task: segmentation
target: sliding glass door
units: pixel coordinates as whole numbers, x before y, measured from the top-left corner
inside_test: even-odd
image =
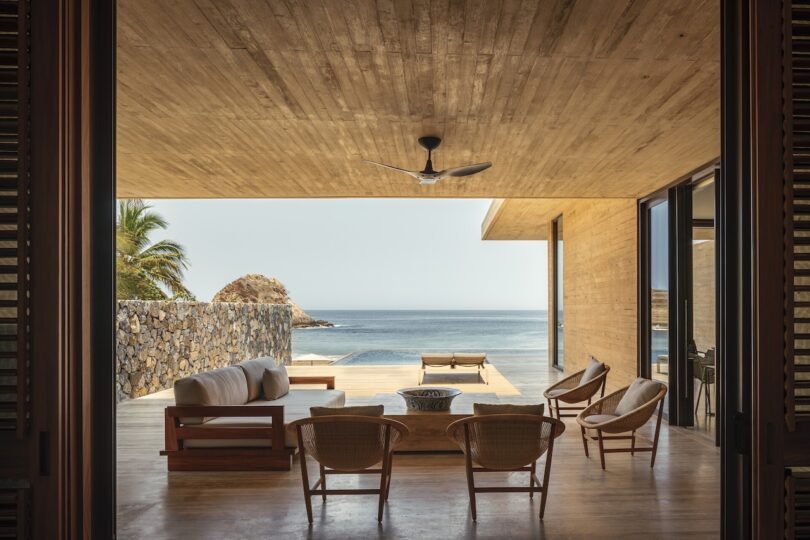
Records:
[[[648,334],[649,350],[646,356],[650,377],[668,383],[669,363],[669,240],[669,205],[667,199],[661,199],[651,202],[646,211],[649,225],[647,307],[649,314],[648,324],[645,330]]]
[[[688,343],[690,359],[693,365],[693,383],[696,389],[694,406],[695,426],[714,435],[714,421],[716,406],[717,355],[716,350],[716,319],[717,307],[715,225],[715,179],[713,175],[690,186],[691,206],[692,211],[690,249],[691,260],[690,319]]]
[[[714,169],[707,169],[680,184],[657,193],[640,202],[639,210],[639,284],[639,372],[642,376],[662,381],[669,386],[666,409],[670,423],[674,425],[702,427],[709,434],[714,435],[712,417],[716,403],[715,395],[716,361],[716,260],[714,218],[715,210]]]

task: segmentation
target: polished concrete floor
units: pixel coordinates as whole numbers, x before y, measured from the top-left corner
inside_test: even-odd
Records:
[[[307,525],[298,460],[290,472],[265,472],[167,473],[165,460],[157,454],[163,445],[163,408],[171,402],[164,399],[142,399],[122,403],[118,410],[118,537],[126,539],[160,539],[319,538],[350,539],[395,538],[423,540],[465,538],[566,538],[719,538],[720,477],[719,452],[709,438],[693,430],[663,426],[656,467],[649,468],[649,455],[608,454],[606,471],[601,470],[598,457],[585,458],[578,429],[573,418],[566,421],[567,429],[555,446],[545,520],[538,521],[539,496],[532,502],[526,494],[478,494],[478,523],[471,521],[462,456],[458,454],[408,454],[395,456],[391,492],[382,524],[376,522],[376,496],[330,496],[326,503],[313,499],[314,525]],[[542,401],[542,390],[561,375],[542,360],[495,359],[495,366],[522,394],[508,401]],[[487,474],[486,481],[499,484],[524,484],[527,473]],[[330,478],[330,487],[359,485],[355,477]],[[652,424],[647,425],[642,435],[652,436]],[[374,483],[373,477],[366,477],[359,484]],[[311,476],[315,474],[316,464],[309,463]]]

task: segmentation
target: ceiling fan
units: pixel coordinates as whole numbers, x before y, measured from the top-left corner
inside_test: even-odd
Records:
[[[432,185],[445,178],[450,177],[462,177],[472,175],[491,167],[492,163],[488,162],[465,166],[449,168],[441,171],[434,171],[432,164],[432,151],[438,147],[441,142],[441,138],[433,136],[425,136],[418,139],[419,144],[428,151],[428,157],[424,170],[420,171],[412,171],[368,160],[363,160],[364,162],[407,174],[419,180],[420,185]]]

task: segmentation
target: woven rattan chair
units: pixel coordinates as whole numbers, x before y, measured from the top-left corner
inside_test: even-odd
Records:
[[[297,432],[299,455],[307,515],[309,523],[313,522],[311,496],[321,495],[325,502],[327,495],[360,495],[379,494],[378,518],[381,522],[385,502],[389,495],[393,450],[410,432],[403,423],[385,418],[347,415],[336,415],[300,419],[290,424]],[[326,489],[326,477],[331,474],[380,474],[380,488],[368,489]],[[311,488],[309,484],[306,459],[308,455],[319,463],[320,477]],[[379,464],[378,468],[371,467]]]
[[[600,397],[604,397],[607,375],[611,368],[605,364],[603,371],[592,379],[581,384],[579,384],[586,370],[579,371],[551,386],[544,392],[544,396],[547,400],[550,413],[558,419],[565,417],[576,417],[578,414],[565,414],[560,411],[582,411],[590,404],[593,397],[600,391]],[[560,406],[560,401],[572,406]],[[581,405],[585,401],[588,405]]]
[[[447,427],[447,435],[464,451],[472,518],[473,522],[477,520],[476,507],[476,493],[501,493],[528,492],[532,499],[534,492],[542,492],[539,517],[543,519],[548,490],[549,475],[552,459],[554,439],[563,433],[565,425],[557,419],[535,415],[519,414],[493,414],[481,416],[472,416],[454,422]],[[475,487],[474,472],[500,472],[502,471],[529,471],[529,485],[525,487]],[[535,475],[536,462],[545,452],[546,456],[545,466],[542,484]]]
[[[664,399],[667,392],[667,386],[659,383],[660,389],[654,397],[642,405],[621,416],[614,415],[617,405],[630,387],[623,388],[595,402],[589,406],[578,415],[577,420],[581,427],[581,433],[586,457],[589,457],[588,438],[598,442],[602,469],[605,470],[605,453],[613,453],[630,452],[632,456],[637,452],[651,452],[650,468],[654,466],[659,438]],[[636,430],[640,429],[651,417],[655,411],[658,406],[654,439],[651,447],[636,447]],[[631,440],[630,448],[604,448],[604,440]],[[587,430],[593,430],[597,432],[596,436],[589,435]],[[630,435],[616,435],[630,432]]]

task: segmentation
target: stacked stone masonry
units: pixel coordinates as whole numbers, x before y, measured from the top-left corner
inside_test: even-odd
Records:
[[[139,397],[172,387],[175,380],[200,372],[236,364],[247,359],[263,356],[272,356],[280,363],[290,364],[291,358],[291,340],[292,312],[289,304],[217,303],[127,300],[119,302],[116,324],[116,392],[118,401]]]

